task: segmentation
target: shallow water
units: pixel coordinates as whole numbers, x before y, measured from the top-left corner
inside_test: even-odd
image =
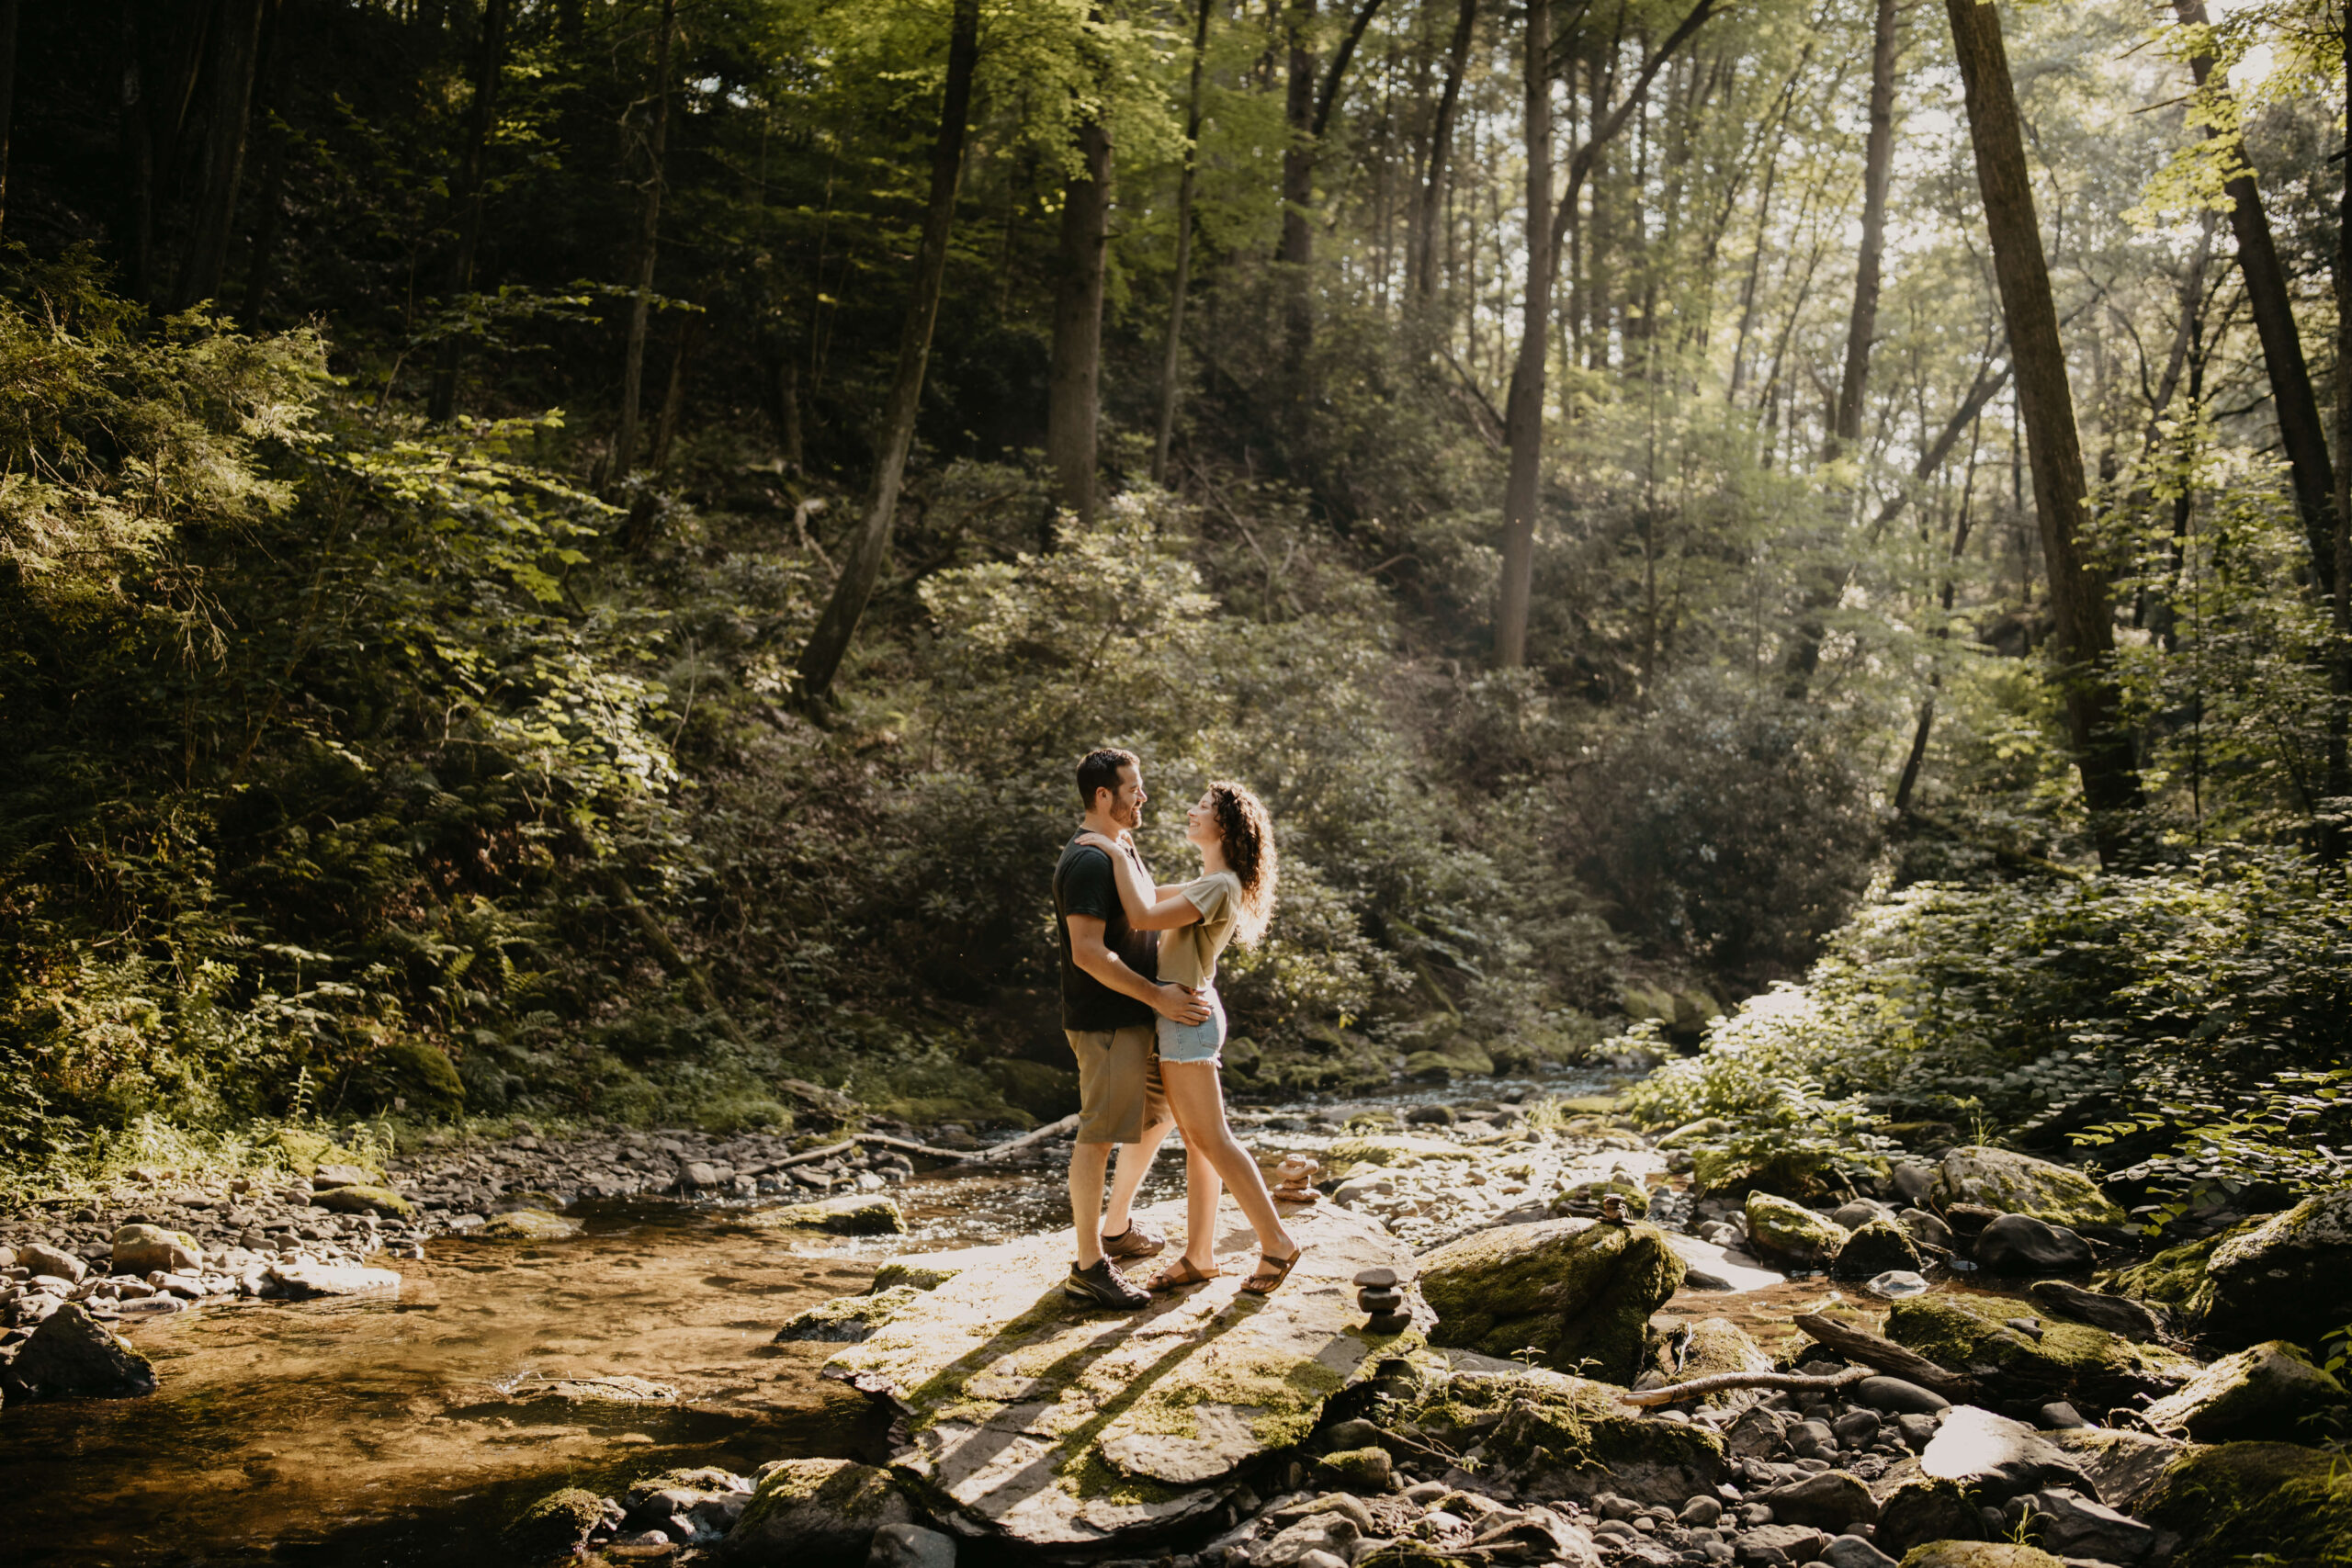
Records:
[[[373,1259],[405,1276],[399,1301],[225,1303],[122,1329],[155,1362],[161,1390],[148,1398],[12,1405],[0,1416],[1,1563],[96,1565],[272,1563],[506,1568],[496,1530],[522,1505],[566,1483],[608,1495],[661,1469],[713,1463],[742,1473],[771,1459],[817,1455],[881,1458],[887,1423],[865,1398],[816,1375],[836,1346],[769,1343],[781,1321],[819,1300],[864,1289],[882,1258],[1010,1239],[1069,1224],[1058,1158],[1047,1168],[914,1181],[897,1190],[911,1234],[871,1239],[785,1235],[747,1224],[744,1212],[623,1200],[579,1205],[580,1235],[540,1245],[433,1239],[423,1260]],[[674,1388],[675,1402],[567,1404],[543,1388],[550,1380],[627,1375]],[[1173,1144],[1158,1159],[1139,1202],[1180,1196],[1184,1161]],[[1271,1164],[1287,1147],[1328,1142],[1330,1134],[1240,1129]],[[1545,1083],[1550,1093],[1589,1093],[1597,1079]],[[1381,1100],[1385,1107],[1447,1097],[1427,1090]]]

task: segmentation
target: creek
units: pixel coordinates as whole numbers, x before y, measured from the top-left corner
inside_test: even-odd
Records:
[[[584,1227],[569,1239],[531,1244],[433,1238],[423,1259],[371,1258],[404,1275],[399,1299],[226,1303],[122,1327],[153,1363],[162,1386],[150,1397],[15,1404],[0,1419],[0,1472],[12,1482],[0,1563],[121,1568],[194,1563],[506,1566],[497,1530],[522,1506],[563,1484],[608,1495],[661,1470],[710,1464],[745,1474],[768,1460],[816,1455],[882,1459],[888,1421],[865,1397],[818,1375],[837,1345],[769,1342],[781,1321],[820,1300],[863,1290],[885,1258],[1009,1240],[1069,1224],[1057,1144],[1045,1164],[1010,1172],[920,1176],[896,1190],[910,1234],[854,1239],[756,1228],[747,1209],[648,1200],[591,1200],[568,1211]],[[1329,1144],[1330,1113],[1468,1099],[1468,1085],[1357,1100],[1254,1108],[1241,1134],[1270,1167],[1290,1149]],[[637,1403],[567,1400],[550,1382],[596,1377],[642,1379],[676,1395]],[[1585,1076],[1478,1084],[1482,1097],[1591,1094],[1605,1082]],[[1181,1196],[1184,1160],[1173,1139],[1156,1162],[1139,1203]]]

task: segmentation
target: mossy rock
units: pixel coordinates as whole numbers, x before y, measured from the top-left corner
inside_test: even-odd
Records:
[[[1496,1070],[1495,1060],[1485,1051],[1473,1045],[1454,1045],[1442,1052],[1428,1051],[1411,1053],[1405,1057],[1404,1069],[1408,1077],[1439,1080],[1469,1076],[1493,1076]]]
[[[2036,1547],[2018,1543],[1947,1540],[1913,1548],[1901,1561],[1901,1568],[2065,1568],[2061,1560]]]
[[[318,1192],[311,1201],[313,1206],[345,1214],[372,1213],[388,1218],[413,1219],[416,1211],[410,1201],[388,1188],[368,1185],[350,1185]]]
[[[1333,1485],[1350,1491],[1378,1494],[1389,1491],[1394,1476],[1394,1459],[1385,1448],[1372,1446],[1341,1450],[1323,1456],[1317,1466],[1320,1476]]]
[[[1832,1220],[1786,1198],[1760,1190],[1748,1193],[1745,1206],[1750,1247],[1773,1256],[1808,1263],[1826,1263],[1838,1253],[1849,1238],[1846,1229]]]
[[[1333,1144],[1326,1155],[1324,1179],[1332,1181],[1341,1180],[1367,1167],[1408,1168],[1431,1159],[1469,1161],[1478,1157],[1469,1147],[1440,1140],[1392,1134],[1350,1137]]]
[[[1762,1156],[1742,1156],[1722,1148],[1702,1148],[1692,1151],[1692,1190],[1701,1195],[1741,1196],[1758,1191],[1798,1200],[1816,1199],[1830,1192],[1836,1170],[1834,1159],[1825,1151],[1782,1151]]]
[[[838,1235],[866,1235],[905,1234],[908,1228],[901,1212],[893,1199],[877,1195],[852,1195],[790,1205],[754,1215],[752,1223],[763,1226],[819,1230]]]
[[[386,1174],[381,1162],[345,1146],[321,1133],[299,1128],[281,1128],[266,1140],[263,1146],[276,1148],[293,1170],[308,1179],[323,1165],[348,1165],[371,1172],[380,1183]]]
[[[1488,1464],[1516,1475],[1522,1494],[1587,1501],[1604,1492],[1678,1507],[1690,1496],[1712,1493],[1729,1474],[1724,1438],[1703,1427],[1644,1417],[1622,1404],[1622,1387],[1544,1371],[1519,1373],[1462,1373],[1430,1381],[1400,1412],[1405,1419],[1457,1449],[1478,1443]]]
[[[2211,1252],[2205,1268],[2212,1296],[2200,1323],[2201,1333],[2216,1342],[2233,1347],[2276,1338],[2316,1347],[2328,1333],[2352,1321],[2352,1186],[2309,1197],[2290,1209],[2225,1239]]]
[[[803,1311],[786,1322],[774,1337],[772,1343],[809,1342],[842,1344],[863,1343],[883,1323],[924,1292],[906,1284],[877,1292],[837,1298]]]
[[[2304,1430],[2304,1423],[2344,1409],[2346,1391],[2335,1378],[2312,1362],[2297,1345],[2273,1340],[2214,1361],[2177,1392],[2149,1406],[2142,1415],[2151,1428],[2166,1432],[2177,1427],[2198,1441],[2290,1439],[2320,1434]]]
[[[539,1209],[519,1209],[493,1215],[487,1223],[471,1233],[472,1237],[483,1239],[541,1242],[564,1239],[578,1234],[583,1228],[581,1222]]]
[[[1647,1320],[1678,1290],[1687,1268],[1655,1227],[1558,1220],[1498,1228],[1473,1235],[1433,1251],[1420,1260],[1419,1280],[1423,1297],[1440,1316],[1430,1342],[1506,1359],[1530,1352],[1546,1367],[1629,1383],[1640,1366]]]
[[[1966,1145],[1950,1150],[1939,1165],[1930,1187],[1930,1197],[1939,1208],[1957,1203],[1976,1204],[2070,1228],[2120,1228],[2128,1224],[2128,1215],[2090,1179],[2078,1170],[2023,1154],[1981,1145]]]
[[[1019,1058],[991,1062],[986,1069],[1007,1102],[1039,1120],[1054,1120],[1080,1111],[1080,1085],[1077,1072]]]
[[[2095,1283],[2109,1292],[2168,1307],[2176,1324],[2189,1327],[2200,1319],[2212,1302],[2212,1289],[2205,1269],[2213,1252],[2225,1240],[2253,1228],[2257,1222],[2250,1221],[2230,1231],[2163,1249],[2145,1260],[2098,1275]]]
[[[2009,1325],[2010,1317],[2035,1318],[2017,1300],[1940,1292],[1894,1303],[1887,1315],[1886,1337],[1946,1367],[1979,1376],[2007,1400],[2020,1402],[2066,1398],[2086,1411],[2101,1411],[2132,1404],[2138,1395],[2162,1396],[2198,1375],[2198,1364],[2159,1346],[2134,1343],[2101,1328],[2041,1316],[2039,1335]]]
[[[764,1476],[727,1541],[728,1561],[801,1568],[809,1564],[862,1562],[876,1530],[884,1525],[913,1523],[913,1510],[891,1476],[882,1470],[846,1460],[808,1459],[783,1461]]]
[[[604,1517],[604,1500],[594,1494],[577,1487],[562,1489],[539,1499],[522,1511],[505,1528],[501,1536],[502,1544],[518,1563],[545,1563],[571,1558]]]
[[[1882,1489],[1878,1496],[1880,1506],[1874,1543],[1886,1553],[1903,1553],[1927,1543],[1976,1540],[1984,1538],[1985,1528],[1978,1504],[1958,1482],[1914,1473]]]
[[[1649,1365],[1673,1385],[1720,1374],[1770,1372],[1775,1362],[1747,1332],[1728,1319],[1715,1317],[1688,1325],[1689,1337],[1653,1330]],[[1743,1405],[1756,1402],[1762,1391],[1732,1389],[1703,1395],[1691,1403],[1701,1405]],[[1668,1361],[1679,1343],[1679,1366]]]
[[[1870,1221],[1847,1236],[1831,1261],[1829,1272],[1833,1278],[1848,1280],[1867,1280],[1890,1270],[1917,1271],[1922,1267],[1920,1256],[1906,1233],[1891,1219],[1880,1218]]]
[[[2141,1502],[2139,1515],[2150,1524],[2179,1533],[2183,1541],[2168,1568],[2231,1568],[2257,1562],[2285,1568],[2352,1568],[2352,1466],[2325,1450],[2282,1443],[2235,1442],[2185,1450]]]
[[[419,1118],[448,1120],[462,1114],[466,1105],[464,1084],[454,1064],[443,1051],[419,1041],[398,1038],[383,1045],[360,1064],[353,1077],[353,1089],[364,1109],[379,1111],[394,1111]]]
[[[956,1266],[935,1264],[921,1257],[890,1259],[879,1267],[869,1288],[869,1293],[878,1295],[902,1287],[923,1292],[934,1290],[964,1271]]]

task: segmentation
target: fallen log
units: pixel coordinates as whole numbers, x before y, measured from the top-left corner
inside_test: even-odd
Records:
[[[1620,1397],[1623,1404],[1645,1407],[1663,1406],[1727,1390],[1749,1388],[1802,1391],[1830,1391],[1860,1381],[1871,1373],[1868,1367],[1854,1367],[1831,1374],[1744,1371],[1708,1375],[1684,1382],[1629,1393]]]
[[[1918,1385],[1956,1402],[1972,1402],[1979,1396],[1974,1382],[1884,1337],[1815,1313],[1794,1314],[1792,1323],[1820,1345],[1886,1374]]]
[[[1005,1142],[981,1149],[951,1156],[959,1163],[985,1162],[1035,1145],[1074,1133],[1079,1123],[1078,1114],[1072,1114]]]
[[[782,1168],[812,1163],[853,1151],[858,1144],[878,1145],[955,1163],[967,1163],[986,1161],[1076,1130],[1078,1117],[1073,1114],[1001,1144],[969,1151],[956,1151],[928,1145],[916,1141],[874,1133],[860,1133],[832,1144],[803,1151],[773,1162],[770,1168]]]

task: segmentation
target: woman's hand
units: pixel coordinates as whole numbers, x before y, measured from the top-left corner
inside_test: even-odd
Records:
[[[1211,1017],[1211,1010],[1194,990],[1171,982],[1159,985],[1152,1005],[1161,1015],[1177,1023],[1190,1025],[1204,1022]]]
[[[1100,833],[1090,831],[1080,835],[1077,840],[1080,844],[1099,849],[1114,855],[1123,852],[1124,846],[1118,841]]]

